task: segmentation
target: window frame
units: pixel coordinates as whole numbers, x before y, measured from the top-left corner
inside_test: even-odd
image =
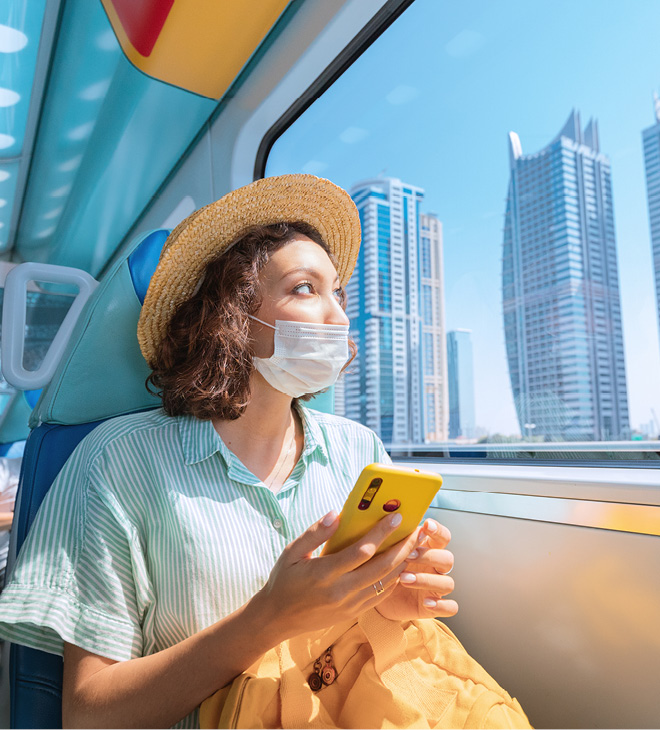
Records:
[[[333,84],[397,19],[415,0],[387,0],[381,8],[307,88],[269,128],[261,139],[254,162],[254,181],[264,177],[268,157],[273,146],[279,137]]]

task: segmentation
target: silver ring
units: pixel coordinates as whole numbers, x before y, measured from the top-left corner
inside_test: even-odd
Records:
[[[373,584],[373,587],[375,591],[377,596],[381,595],[384,591],[385,590],[384,588],[381,580],[380,580],[376,583],[378,584]]]

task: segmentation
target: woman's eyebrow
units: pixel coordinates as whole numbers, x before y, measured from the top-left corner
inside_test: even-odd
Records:
[[[313,268],[300,266],[290,270],[282,275],[281,280],[292,274],[297,273],[305,273],[314,278],[319,279],[323,279],[323,275]],[[335,282],[339,280],[338,274],[335,278]]]

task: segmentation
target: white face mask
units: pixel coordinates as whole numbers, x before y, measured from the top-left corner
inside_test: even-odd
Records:
[[[268,358],[253,357],[255,367],[272,387],[295,398],[308,393],[314,393],[334,384],[349,357],[348,338],[349,325],[335,325],[276,320],[275,327],[253,316],[248,315],[254,320],[275,330],[274,341],[274,354]]]

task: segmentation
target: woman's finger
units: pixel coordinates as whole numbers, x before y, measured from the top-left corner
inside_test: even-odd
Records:
[[[421,602],[422,608],[426,613],[426,615],[430,617],[445,618],[453,616],[458,612],[458,605],[456,601],[450,599],[444,600],[436,600],[432,597],[431,597]]]
[[[396,529],[401,522],[401,514],[397,513],[383,517],[368,533],[351,545],[333,554],[320,557],[338,574],[343,574],[355,570],[373,559],[379,547]],[[389,553],[390,549],[380,554],[378,558]]]
[[[450,573],[454,565],[454,554],[448,550],[419,547],[409,557],[410,568],[414,570],[427,568],[431,568],[439,574],[446,574]]]
[[[364,589],[362,595],[364,599],[364,602],[360,608],[360,614],[379,604],[390,596],[396,588],[397,584],[396,580],[386,583],[384,579],[383,584],[384,592],[377,591],[373,586]],[[380,588],[377,584],[376,588]]]
[[[417,528],[413,533],[378,555],[372,558],[366,563],[344,576],[348,589],[355,589],[364,588],[386,578],[392,574],[398,575],[405,567],[407,558],[416,546],[418,538],[419,531]]]
[[[401,584],[408,588],[419,590],[430,591],[444,597],[453,591],[455,587],[454,581],[451,576],[441,575],[434,573],[414,572],[403,570],[399,576],[399,580]]]
[[[339,526],[338,513],[333,510],[326,515],[311,526],[285,548],[285,556],[290,563],[294,563],[304,558],[310,557],[313,551],[328,540],[334,533]]]
[[[422,531],[426,538],[423,544],[427,547],[433,548],[444,549],[449,543],[451,539],[451,534],[449,530],[446,526],[442,525],[432,518],[427,518],[422,525]]]

